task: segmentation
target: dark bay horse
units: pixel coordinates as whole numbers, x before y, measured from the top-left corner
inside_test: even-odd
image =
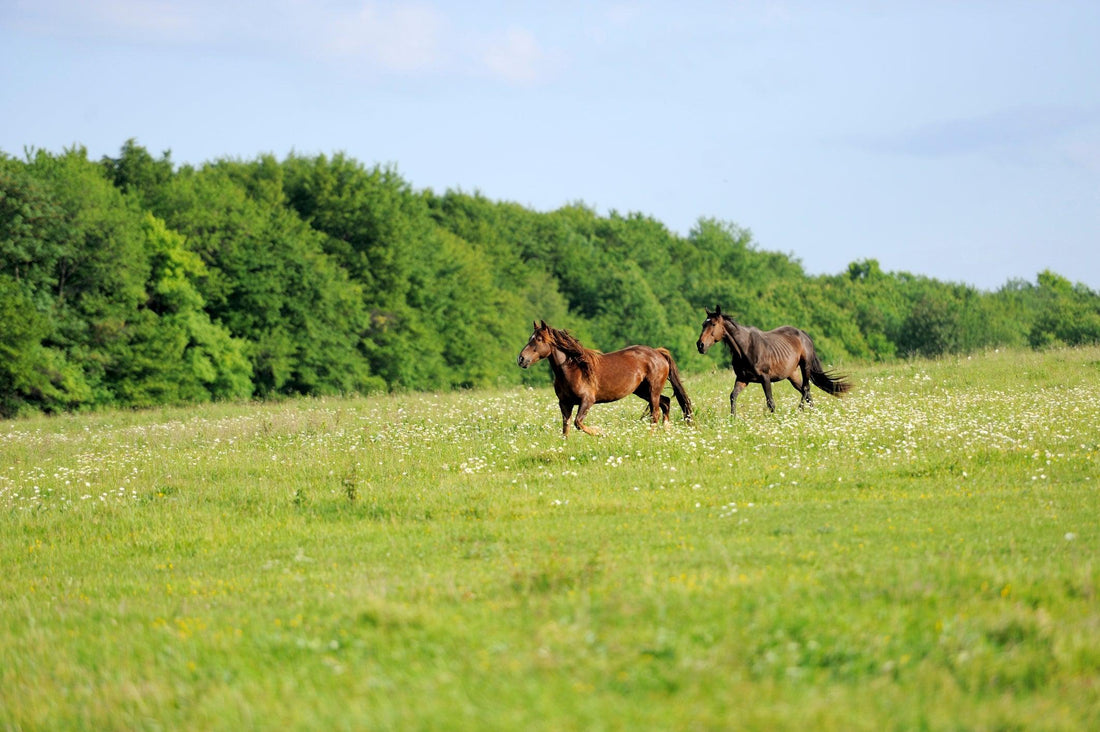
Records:
[[[654,424],[669,420],[670,400],[661,394],[667,379],[671,384],[676,398],[687,421],[692,420],[692,406],[681,382],[677,368],[668,349],[636,345],[608,353],[586,348],[568,332],[550,327],[543,321],[534,325],[534,330],[528,342],[517,357],[517,364],[524,369],[545,358],[549,360],[562,416],[563,437],[567,437],[570,429],[570,417],[575,406],[579,406],[575,421],[576,428],[588,434],[599,434],[598,430],[585,425],[584,420],[592,404],[616,401],[632,393],[648,402]]]
[[[723,341],[729,349],[736,378],[735,386],[730,395],[730,412],[734,416],[737,396],[748,383],[762,383],[769,411],[776,411],[771,386],[773,381],[787,380],[801,393],[800,410],[808,403],[812,407],[811,383],[833,396],[840,396],[851,390],[851,383],[845,377],[825,371],[816,353],[812,339],[803,331],[792,326],[783,326],[766,332],[753,327],[742,326],[716,306],[715,312],[706,310],[707,316],[697,343],[698,350],[702,355],[717,341]]]

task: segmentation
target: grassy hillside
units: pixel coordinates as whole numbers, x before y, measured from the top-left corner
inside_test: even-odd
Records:
[[[817,410],[799,414],[795,390],[777,386],[778,413],[768,415],[758,385],[741,395],[737,421],[727,418],[731,374],[721,371],[687,378],[699,424],[650,431],[638,399],[593,408],[588,421],[605,436],[559,438],[560,420],[548,380],[545,388],[233,405],[0,422],[0,728],[619,729],[1087,729],[1100,727],[1100,499],[1100,348],[1045,352],[991,352],[977,357],[853,368],[857,391],[842,401],[815,391]]]

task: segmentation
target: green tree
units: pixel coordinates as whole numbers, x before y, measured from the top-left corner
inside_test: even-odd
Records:
[[[520,382],[519,370],[513,368],[515,355],[510,355],[517,340],[508,336],[515,333],[524,316],[517,295],[493,287],[491,266],[485,254],[468,242],[446,231],[439,231],[432,281],[416,289],[418,296],[412,302],[425,316],[424,320],[429,326],[432,340],[436,342],[446,369],[447,385],[466,388]]]
[[[908,311],[908,302],[897,279],[883,272],[877,260],[869,259],[851,263],[845,276],[825,279],[834,284],[835,302],[848,310],[866,345],[865,351],[849,346],[849,351],[857,356],[885,360],[895,356],[900,333]]]
[[[423,351],[432,326],[424,321],[424,312],[410,304],[414,285],[432,281],[432,249],[438,245],[434,238],[435,228],[425,198],[415,195],[409,185],[392,169],[376,167],[368,170],[361,164],[341,154],[330,159],[325,156],[306,158],[291,156],[284,164],[284,185],[287,203],[310,227],[324,235],[320,245],[360,288],[360,300],[369,317],[361,343],[371,371],[392,387],[415,388],[439,388],[447,383],[438,351]]]
[[[61,353],[44,345],[51,331],[49,320],[36,306],[25,285],[6,274],[0,274],[0,417],[12,417],[28,409],[51,411],[72,408],[88,401],[90,394],[78,370],[67,363]]]
[[[153,206],[164,189],[169,185],[174,174],[174,167],[171,161],[169,151],[165,151],[158,160],[132,138],[124,143],[117,158],[103,157],[100,162],[108,178],[115,186],[128,195],[138,198],[146,208]]]
[[[251,365],[244,354],[245,342],[231,337],[226,329],[213,323],[203,308],[204,302],[195,285],[206,271],[201,259],[187,248],[182,236],[168,229],[162,221],[146,213],[145,218],[146,249],[151,263],[147,299],[134,317],[127,355],[115,370],[115,379],[119,385],[117,397],[120,402],[132,405],[144,405],[241,398],[252,395]]]
[[[80,368],[94,404],[117,404],[115,379],[118,369],[130,353],[129,339],[133,336],[137,313],[146,296],[145,286],[150,274],[149,260],[145,251],[141,212],[107,180],[101,168],[88,160],[85,149],[73,148],[55,156],[40,150],[28,161],[27,170],[47,189],[56,211],[55,227],[67,237],[53,265],[51,313],[54,325],[47,344],[62,351],[67,361]]]
[[[0,154],[0,270],[25,286],[27,292],[42,309],[52,300],[55,286],[59,259],[67,253],[71,232],[66,228],[63,214],[46,185],[34,177],[24,164]]]
[[[52,223],[39,239],[49,242],[54,231],[64,232],[68,239],[53,258],[43,257],[53,270],[37,279],[49,285],[49,300],[38,308],[49,317],[41,341],[53,359],[55,373],[66,373],[58,364],[80,368],[80,378],[67,377],[60,382],[74,384],[74,394],[86,394],[90,403],[140,406],[242,396],[251,392],[248,363],[241,356],[241,345],[209,320],[193,283],[203,274],[201,261],[184,246],[184,240],[139,207],[137,199],[126,196],[108,180],[105,169],[87,160],[85,151],[76,148],[56,157],[40,151],[27,163],[26,170],[48,194]]]
[[[1039,348],[1057,345],[1082,345],[1100,342],[1100,296],[1083,285],[1073,285],[1065,278],[1047,270],[1038,275],[1038,286],[1037,297],[1039,305],[1034,323],[1029,334],[1029,341],[1032,347]]]
[[[263,182],[267,167],[226,161],[197,170],[182,168],[160,198],[158,213],[172,228],[186,236],[191,249],[201,257],[206,272],[196,281],[211,321],[225,326],[233,337],[247,341],[246,352],[251,362],[256,395],[339,393],[374,390],[385,386],[367,365],[363,335],[370,327],[361,291],[323,248],[323,239],[285,205],[281,192]]]
[[[958,353],[999,345],[1079,344],[1100,341],[1100,295],[1050,272],[1040,273],[1037,285],[1013,281],[993,294],[906,273],[885,273],[874,259],[854,262],[839,274],[808,277],[795,257],[759,249],[748,230],[729,222],[701,218],[686,236],[676,235],[658,221],[639,213],[601,215],[581,202],[546,213],[464,192],[417,192],[390,167],[367,167],[345,155],[231,160],[175,168],[167,151],[157,159],[131,139],[113,156],[92,164],[81,147],[54,154],[36,150],[20,160],[0,155],[0,414],[102,405],[142,405],[255,395],[340,393],[388,388],[429,389],[541,382],[545,376],[514,368],[514,356],[536,318],[570,329],[588,345],[608,351],[634,342],[670,347],[684,370],[708,368],[713,362],[690,355],[704,308],[719,304],[743,323],[767,329],[787,322],[808,331],[826,360]]]

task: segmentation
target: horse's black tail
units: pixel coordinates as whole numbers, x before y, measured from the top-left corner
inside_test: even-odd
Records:
[[[852,384],[846,375],[825,371],[816,353],[816,349],[813,349],[811,340],[811,355],[808,371],[811,382],[828,394],[839,397],[851,390]]]
[[[693,410],[691,402],[682,384],[678,370],[670,351],[665,348],[658,348],[657,351],[667,360],[669,367],[669,380],[673,388],[674,394],[683,413],[686,421],[693,422]]]

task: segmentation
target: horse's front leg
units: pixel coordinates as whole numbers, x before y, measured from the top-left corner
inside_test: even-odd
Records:
[[[559,401],[559,406],[562,416],[562,425],[563,439],[568,437],[570,429],[570,420],[574,405],[570,402],[563,401]]]
[[[730,403],[730,412],[731,416],[736,416],[736,401],[738,396],[747,385],[747,382],[738,380],[735,384],[735,386],[729,397]]]
[[[765,395],[767,405],[771,413],[775,413],[775,405],[772,393],[772,386],[770,377],[766,376],[762,376],[762,385]]]
[[[576,427],[587,434],[595,436],[601,434],[598,429],[589,427],[583,424],[583,421],[586,416],[588,411],[594,403],[594,400],[585,399],[580,404],[574,423]]]

